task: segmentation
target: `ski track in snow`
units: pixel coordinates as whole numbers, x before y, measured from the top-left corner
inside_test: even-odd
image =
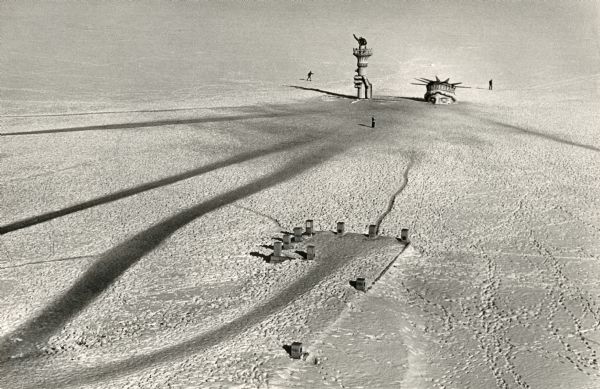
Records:
[[[59,258],[54,259],[42,260],[28,262],[22,263],[15,265],[4,266],[0,266],[0,270],[29,266],[45,264],[57,262],[69,261],[73,261],[92,258],[95,256],[93,255],[86,255],[84,256],[79,256]]]
[[[414,157],[411,156],[407,165],[402,175],[403,177],[403,181],[395,192],[390,198],[386,209],[378,218],[376,224],[376,232],[379,233],[380,227],[383,222],[393,209],[395,202],[397,198],[402,192],[408,184],[408,178],[409,172],[412,167],[414,163]]]
[[[273,223],[280,229],[284,228],[283,227],[277,219],[264,213],[256,211],[248,207],[245,207],[240,205],[234,204],[233,206],[237,207],[238,208],[252,213],[268,220]]]

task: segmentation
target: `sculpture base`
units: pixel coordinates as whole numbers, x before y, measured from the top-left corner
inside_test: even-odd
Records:
[[[357,89],[357,99],[372,99],[372,85],[369,80],[365,77],[360,75],[354,76],[354,84]]]

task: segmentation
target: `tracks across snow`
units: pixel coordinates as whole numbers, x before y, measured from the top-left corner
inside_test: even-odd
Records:
[[[82,256],[76,256],[51,259],[34,261],[21,263],[14,265],[0,266],[0,270],[30,266],[44,264],[59,262],[68,261],[80,260],[85,259],[89,259],[94,257],[94,255],[86,255]]]
[[[393,209],[396,199],[402,192],[408,184],[408,174],[414,163],[414,158],[411,156],[407,165],[403,173],[403,180],[399,187],[389,199],[387,207],[384,211],[378,218],[376,224],[376,230],[379,234],[380,227],[385,219]]]
[[[502,312],[496,304],[497,295],[501,282],[495,261],[483,249],[476,247],[480,251],[480,255],[485,261],[486,270],[480,293],[479,321],[472,321],[471,326],[476,328],[475,337],[485,354],[485,360],[495,379],[497,387],[507,389],[514,386],[509,384],[508,377],[512,377],[515,387],[522,388],[531,388],[518,372],[513,361],[513,346],[507,334],[508,327],[505,318],[513,312]]]
[[[243,206],[236,204],[234,204],[235,207],[241,209],[259,216],[264,218],[275,224],[278,228],[283,229],[283,227],[277,219],[271,216],[261,212],[252,209],[248,207]]]
[[[552,337],[559,342],[564,350],[558,354],[561,359],[573,365],[575,369],[589,376],[593,375],[599,376],[600,368],[598,364],[598,356],[594,347],[590,344],[590,340],[584,334],[583,324],[587,317],[593,322],[592,329],[597,329],[600,324],[600,311],[591,297],[568,278],[563,269],[564,265],[560,263],[547,244],[543,243],[531,235],[531,243],[537,250],[543,259],[539,266],[541,270],[547,272],[554,281],[553,285],[548,286],[545,299],[550,311],[547,329]],[[560,311],[564,312],[562,323],[566,317],[569,328],[561,327],[561,320],[558,316]],[[580,315],[576,315],[576,310],[581,311]]]

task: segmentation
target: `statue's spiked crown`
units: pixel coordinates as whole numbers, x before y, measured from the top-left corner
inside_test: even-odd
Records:
[[[436,75],[435,80],[431,80],[426,78],[417,78],[415,79],[421,83],[414,85],[421,85],[426,86],[428,93],[440,92],[454,94],[457,88],[461,88],[461,86],[457,86],[463,82],[450,83],[449,78],[445,80],[440,80]]]

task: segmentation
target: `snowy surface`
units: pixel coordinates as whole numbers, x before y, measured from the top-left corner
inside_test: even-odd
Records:
[[[39,118],[8,128],[3,137],[3,205],[1,330],[4,354],[15,357],[1,366],[7,387],[65,386],[114,387],[214,386],[275,387],[326,385],[352,387],[560,387],[567,384],[592,388],[600,377],[597,358],[600,320],[598,272],[600,221],[597,104],[573,100],[525,110],[469,102],[442,108],[406,99],[382,97],[369,102],[326,96],[302,103],[215,111],[188,123],[148,126],[153,114],[136,121],[146,124],[83,128],[79,120],[54,125],[60,131],[18,135]],[[326,262],[297,259],[277,265],[266,263],[273,240],[312,217],[316,230],[332,230],[341,219],[349,232],[365,234],[367,225],[381,221],[381,235],[396,237],[404,226],[410,228],[412,243],[391,269],[368,293],[357,295],[347,282],[392,259],[402,250],[371,245],[359,234],[359,243],[330,247],[330,258],[349,258],[343,267],[314,272]],[[305,361],[290,361],[282,346],[301,339],[310,355]],[[285,289],[302,279],[311,279],[305,293],[290,298]],[[377,128],[366,127],[372,114],[377,118]]]
[[[0,8],[0,112],[0,388],[321,388],[599,388],[600,376],[600,100],[597,2],[496,3],[380,2],[355,13],[360,3],[263,2],[250,8],[243,2],[156,2],[147,7],[134,2],[5,2]],[[274,241],[308,219],[315,220],[317,259],[304,260],[305,241],[281,265],[267,262]],[[375,51],[367,71],[375,89],[373,101],[351,100],[354,63],[351,33],[364,34]],[[433,106],[417,100],[425,90],[410,84],[412,78],[437,75],[474,87],[457,91],[459,105]],[[364,294],[348,283],[359,276],[373,281],[390,263],[394,263]],[[301,340],[308,355],[292,361],[283,346]],[[369,223],[380,226],[378,239],[365,238]],[[411,229],[408,247],[397,240],[402,228]],[[337,221],[344,221],[348,235],[333,234]],[[311,83],[299,79],[311,68],[315,74]],[[482,89],[493,76],[496,91]],[[356,25],[371,26],[368,31],[351,31]]]

